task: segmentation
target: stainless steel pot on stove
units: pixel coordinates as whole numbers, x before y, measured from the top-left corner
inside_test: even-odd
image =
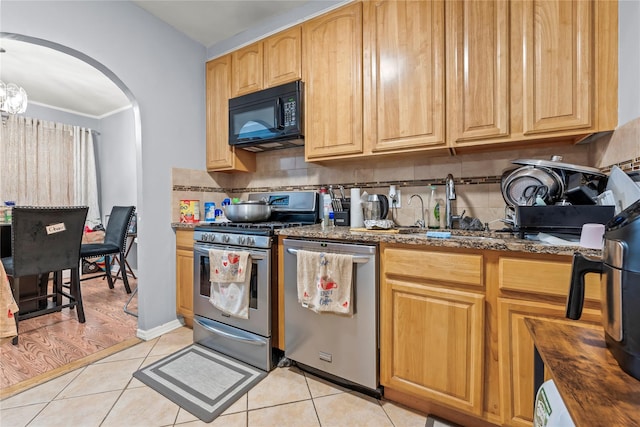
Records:
[[[249,201],[242,201],[229,205],[223,206],[225,215],[230,221],[237,222],[253,222],[266,221],[271,216],[272,208],[266,201],[255,201],[251,200]]]

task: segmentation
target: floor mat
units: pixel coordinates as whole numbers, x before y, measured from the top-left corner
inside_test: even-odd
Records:
[[[210,422],[265,377],[267,373],[244,363],[228,357],[202,346],[194,344],[164,358],[135,372],[133,376],[183,408],[204,422]]]

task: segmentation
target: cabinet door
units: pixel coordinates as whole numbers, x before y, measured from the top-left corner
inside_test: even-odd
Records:
[[[176,279],[178,285],[176,295],[176,311],[185,318],[185,323],[188,325],[192,324],[193,314],[193,262],[194,258],[192,250],[176,249]]]
[[[231,96],[232,98],[249,93],[257,91],[263,88],[263,54],[262,43],[258,42],[238,50],[232,52],[232,89]]]
[[[524,322],[525,317],[555,319],[559,322],[573,324],[577,323],[565,318],[565,305],[498,298],[498,346],[499,350],[501,389],[502,425],[513,426],[531,427],[535,396],[534,391],[534,348],[533,341]],[[593,322],[599,322],[599,312],[591,309],[584,309],[582,318],[586,321]],[[597,329],[602,327],[598,325],[580,322],[580,326],[592,326]]]
[[[231,56],[227,55],[208,62],[206,66],[206,156],[207,170],[212,171],[255,171],[255,154],[242,150],[237,150],[228,144],[229,133],[228,120],[228,100],[230,96],[231,68]]]
[[[188,326],[192,326],[193,314],[193,275],[194,267],[193,262],[194,258],[193,251],[193,230],[176,230],[176,312],[184,317],[185,322]]]
[[[483,372],[484,360],[484,295],[463,291],[431,286],[403,280],[387,279],[383,284],[381,304],[381,384],[385,386],[477,415],[482,411]]]
[[[263,42],[264,56],[264,87],[266,88],[280,85],[289,82],[301,79],[301,27],[297,26],[277,34],[268,38]]]
[[[454,144],[476,140],[505,137],[509,136],[510,105],[509,90],[510,67],[509,58],[509,2],[499,1],[457,1],[446,1],[447,101],[448,139]]]
[[[554,131],[588,128],[592,126],[592,112],[595,77],[593,70],[594,52],[594,34],[593,1],[574,0],[568,1],[530,0],[522,3],[522,18],[515,24],[522,27],[523,65],[522,97],[523,107],[523,131],[524,135]]]
[[[444,60],[444,5],[442,1],[416,1],[398,0],[394,1],[373,1],[365,3],[365,108],[365,138],[372,152],[385,152],[445,145]]]
[[[303,73],[305,85],[305,154],[306,160],[319,160],[363,153],[362,124],[362,4],[358,2],[303,23]]]

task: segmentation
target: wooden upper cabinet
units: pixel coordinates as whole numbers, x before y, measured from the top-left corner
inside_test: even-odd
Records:
[[[594,35],[593,2],[580,0],[572,1],[559,1],[537,0],[524,3],[522,18],[524,57],[523,80],[523,134],[528,134],[558,130],[588,128],[592,126],[593,86],[595,77],[593,65],[594,57]]]
[[[232,87],[231,98],[257,91],[264,88],[263,79],[263,47],[262,42],[258,42],[235,51],[231,53],[232,59]]]
[[[305,84],[305,160],[322,160],[359,154],[363,153],[362,119],[362,3],[356,2],[303,23],[302,28],[302,36],[303,80]]]
[[[264,87],[267,88],[298,80],[302,78],[301,69],[301,26],[296,26],[268,38],[263,42],[264,58]]]
[[[364,3],[364,72],[365,80],[364,103],[365,140],[372,153],[411,150],[445,145],[444,16],[444,3],[440,1],[369,1]]]
[[[456,152],[464,153],[465,148],[498,143],[549,140],[576,141],[595,132],[613,130],[617,123],[617,2],[585,0],[528,0],[512,2],[494,1],[456,1],[446,3],[447,101],[447,139]]]
[[[232,57],[232,98],[289,82],[301,79],[301,26],[296,26],[238,50],[231,53]]]
[[[510,130],[510,91],[509,32],[509,2],[499,1],[456,1],[446,1],[447,77],[447,113],[448,139],[452,144],[483,139],[508,137]]]
[[[231,55],[226,55],[206,63],[206,163],[208,171],[255,171],[255,154],[244,150],[237,150],[228,144],[229,133],[228,122],[228,102],[231,90]]]

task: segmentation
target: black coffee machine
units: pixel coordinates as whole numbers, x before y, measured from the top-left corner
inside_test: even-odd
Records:
[[[577,321],[581,316],[584,298],[584,274],[592,272],[601,274],[602,315],[606,344],[621,368],[640,381],[640,200],[638,200],[608,222],[606,226],[603,259],[596,259],[585,256],[578,252],[574,253],[571,282],[567,305],[566,317]]]

